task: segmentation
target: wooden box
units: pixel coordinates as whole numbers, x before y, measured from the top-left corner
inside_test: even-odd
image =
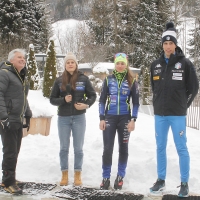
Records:
[[[51,117],[41,117],[37,118],[31,118],[30,121],[30,128],[28,132],[27,133],[27,128],[24,128],[23,131],[23,137],[27,136],[29,134],[40,134],[46,136],[48,136],[50,131],[51,119]]]

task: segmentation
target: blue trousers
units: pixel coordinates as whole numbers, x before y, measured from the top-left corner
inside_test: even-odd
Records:
[[[181,179],[181,182],[188,182],[189,177],[190,163],[190,159],[189,154],[186,143],[187,143],[186,132],[186,116],[161,116],[155,115],[155,135],[157,147],[157,170],[158,178],[165,180],[166,176],[167,158],[166,154],[166,150],[168,135],[169,127],[171,127],[174,141],[179,158],[179,163]]]
[[[103,178],[110,178],[111,169],[112,163],[112,158],[114,143],[116,132],[117,130],[118,136],[119,153],[118,164],[118,175],[122,177],[126,176],[125,175],[125,171],[127,166],[128,156],[128,145],[130,134],[127,129],[127,125],[130,120],[130,115],[106,115],[106,120],[105,118],[106,123],[106,127],[104,131],[103,132],[103,141],[104,147],[102,159],[102,163],[103,175],[102,173]]]
[[[72,132],[73,139],[74,155],[74,170],[77,171],[82,171],[83,157],[83,149],[84,139],[86,127],[86,122],[85,113],[80,115],[66,116],[58,116],[58,130],[60,142],[60,161],[61,171],[69,170],[68,169],[68,157],[70,144],[70,140],[71,132]]]

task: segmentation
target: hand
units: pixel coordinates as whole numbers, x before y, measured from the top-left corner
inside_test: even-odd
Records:
[[[100,130],[105,130],[106,125],[105,120],[101,120],[99,126]]]
[[[75,103],[74,106],[77,110],[82,110],[87,109],[88,105],[83,103]]]
[[[65,97],[65,101],[68,103],[72,101],[72,95],[66,95]]]
[[[130,121],[127,126],[128,132],[134,131],[135,127],[135,121],[134,120],[130,120]]]
[[[3,129],[6,130],[10,128],[10,126],[9,119],[7,118],[5,119],[3,119],[0,121]]]
[[[27,133],[29,131],[30,127],[30,117],[25,117],[26,121],[26,124],[23,124],[23,128],[27,128]]]

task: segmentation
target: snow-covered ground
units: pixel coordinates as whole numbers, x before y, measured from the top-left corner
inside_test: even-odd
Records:
[[[19,156],[16,174],[18,179],[22,181],[32,181],[46,183],[59,183],[61,176],[59,161],[59,143],[57,127],[57,120],[56,107],[51,105],[48,100],[43,97],[41,91],[29,91],[29,102],[35,116],[39,116],[42,109],[43,114],[49,115],[53,114],[49,136],[44,136],[39,134],[35,135],[29,135],[23,138],[21,150]],[[141,113],[140,112],[136,124],[136,129],[131,134],[129,145],[129,159],[123,189],[125,191],[130,191],[136,193],[148,194],[150,188],[156,180],[156,147],[154,135],[154,117]],[[91,185],[98,188],[102,179],[102,174],[101,165],[103,146],[102,137],[102,133],[99,129],[98,106],[98,102],[97,102],[86,112],[87,121],[87,125],[84,148],[84,159],[82,175],[83,185]],[[191,160],[190,180],[189,182],[190,192],[198,193],[200,194],[200,161],[199,157],[200,153],[199,143],[200,145],[200,131],[195,129],[187,128],[188,147],[189,149]],[[167,190],[180,191],[177,187],[180,183],[179,165],[178,156],[174,145],[171,130],[169,134],[167,152],[168,150],[168,163],[166,183]],[[117,136],[113,156],[113,164],[111,176],[111,183],[113,186],[117,171],[118,149]],[[69,159],[70,163],[69,172],[69,184],[72,185],[73,181],[73,145],[71,144]],[[0,149],[2,146],[0,143]]]

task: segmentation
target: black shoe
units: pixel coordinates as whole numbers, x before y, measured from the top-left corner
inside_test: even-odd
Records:
[[[116,189],[121,190],[122,189],[123,183],[123,177],[122,177],[118,175],[117,176],[115,180],[114,187],[114,189],[118,190]]]
[[[103,190],[108,190],[108,189],[110,185],[110,179],[108,178],[103,178],[102,182],[100,186],[100,189]]]
[[[153,186],[153,187],[150,188],[150,192],[153,193],[159,193],[159,192],[164,190],[165,188],[165,180],[159,179],[158,178],[156,182]]]
[[[186,182],[181,182],[181,185],[177,187],[181,187],[179,193],[178,192],[178,197],[188,197],[189,195],[189,190],[188,183]]]
[[[22,194],[22,189],[21,189],[16,185],[18,184],[13,184],[13,185],[6,187],[4,187],[4,191],[5,190],[10,193],[13,194]]]

